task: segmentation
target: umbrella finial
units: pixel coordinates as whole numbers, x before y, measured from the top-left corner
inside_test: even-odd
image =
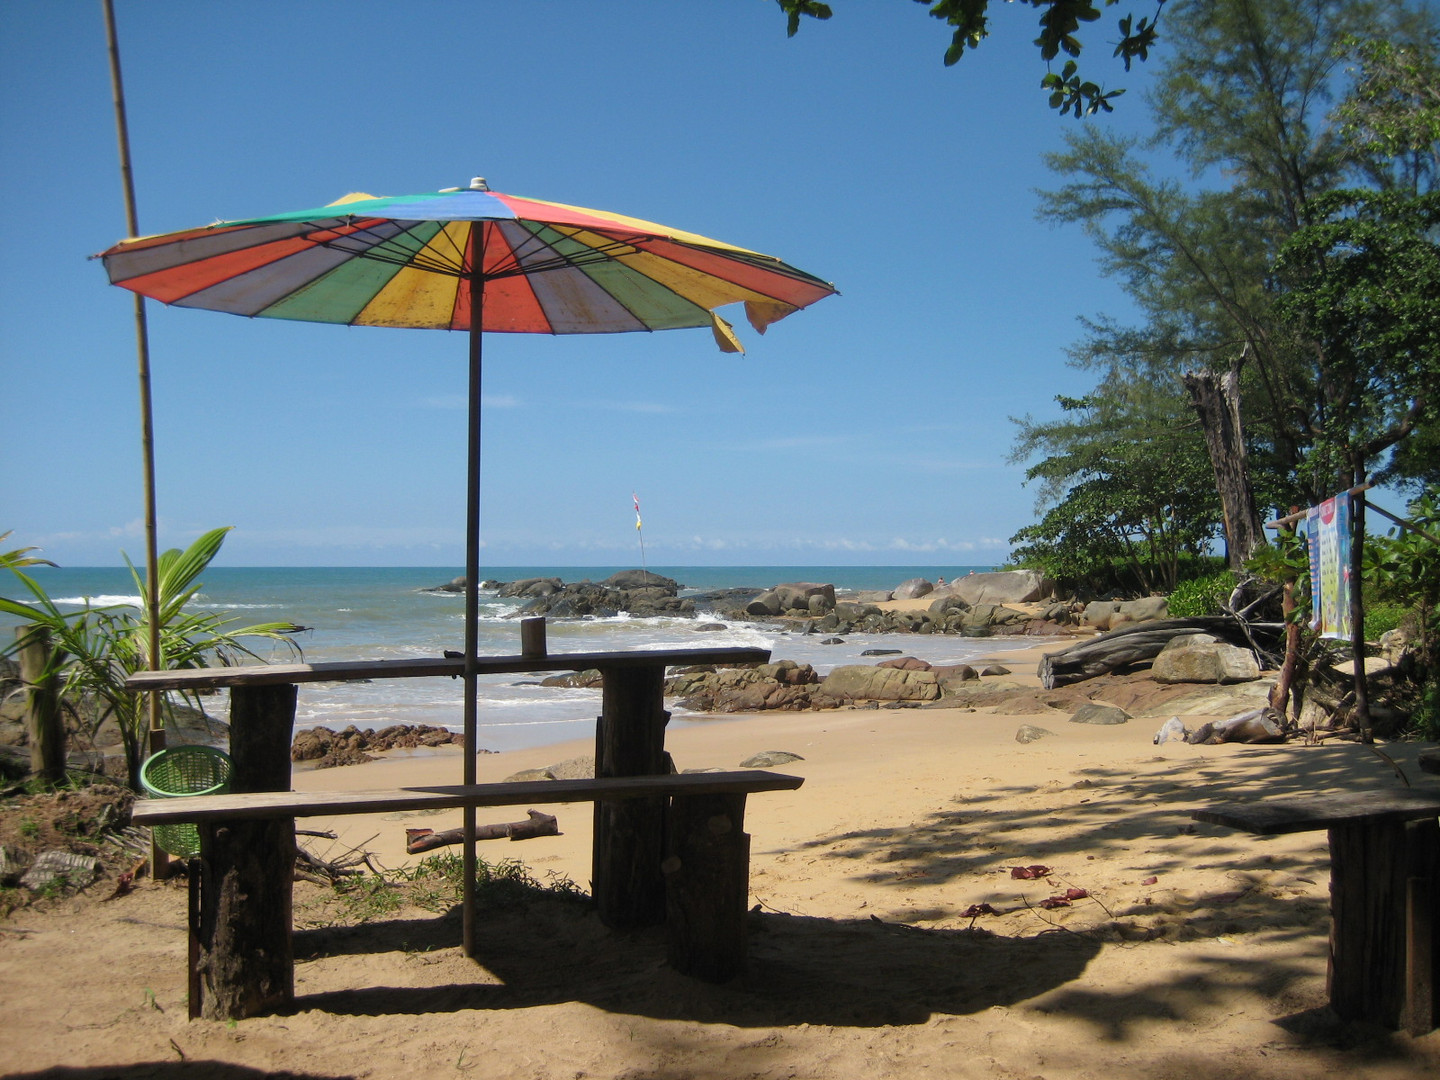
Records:
[[[472,178],[470,182],[469,189],[475,191],[487,192],[490,190],[485,178],[477,176]]]

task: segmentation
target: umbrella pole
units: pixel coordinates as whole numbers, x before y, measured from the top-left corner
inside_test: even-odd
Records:
[[[475,785],[478,729],[478,593],[479,585],[481,428],[480,414],[483,341],[482,333],[484,281],[480,274],[481,254],[477,227],[472,227],[472,273],[470,279],[471,306],[469,340],[467,509],[464,690],[464,784]],[[464,808],[462,868],[463,874],[462,912],[462,949],[467,958],[475,955],[476,808],[472,805]]]

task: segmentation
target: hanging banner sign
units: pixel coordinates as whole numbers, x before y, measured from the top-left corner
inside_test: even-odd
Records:
[[[1351,521],[1350,494],[1343,493],[1307,510],[1307,529],[1312,597],[1312,628],[1321,636],[1349,641],[1352,635],[1351,608],[1351,561],[1350,557]]]

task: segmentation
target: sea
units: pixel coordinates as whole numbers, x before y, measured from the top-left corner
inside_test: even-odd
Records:
[[[261,639],[255,651],[271,662],[357,661],[431,657],[464,649],[463,594],[431,591],[461,576],[463,569],[446,567],[210,567],[190,609],[211,611],[233,621],[232,628],[263,622],[287,622],[306,628],[292,637],[299,654]],[[847,635],[836,645],[832,635],[800,632],[744,620],[722,620],[706,615],[700,617],[552,619],[546,627],[549,653],[749,646],[770,649],[773,659],[812,664],[821,675],[842,664],[878,662],[864,651],[887,647],[938,664],[970,662],[1023,640],[941,635]],[[514,750],[591,737],[601,705],[600,690],[543,687],[537,675],[486,675],[480,679],[479,746],[489,750]],[[426,724],[461,730],[462,683],[448,678],[426,678],[301,685],[295,726],[379,728],[397,724]],[[834,584],[837,594],[893,589],[911,578],[950,579],[992,566],[652,566],[647,569],[680,582],[682,597],[735,588],[766,588],[790,581]],[[62,610],[78,610],[85,605],[139,605],[138,592],[127,568],[33,568],[26,570]],[[498,597],[495,589],[483,589],[480,597],[479,654],[518,654],[522,601]],[[540,577],[599,582],[625,567],[506,566],[482,569],[481,579],[508,582]],[[228,694],[203,698],[205,711],[222,721],[228,713]],[[29,600],[18,579],[0,582],[0,595],[16,600]],[[672,703],[672,727],[706,720]],[[0,613],[0,631],[8,639],[17,620]]]

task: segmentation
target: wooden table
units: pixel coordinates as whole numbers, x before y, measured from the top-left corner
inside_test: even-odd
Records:
[[[1421,1035],[1439,1025],[1440,950],[1440,790],[1380,789],[1367,791],[1215,805],[1192,812],[1193,819],[1264,835],[1328,829],[1331,864],[1331,923],[1327,982],[1331,1006],[1342,1019],[1369,1021]]]
[[[208,892],[199,938],[200,955],[211,959],[220,951],[240,963],[224,970],[210,963],[211,994],[236,1003],[225,1016],[252,1015],[285,1007],[293,998],[293,968],[288,951],[294,842],[294,819],[246,819],[200,829]],[[462,658],[445,657],[384,661],[262,665],[136,673],[125,682],[130,690],[193,691],[225,687],[231,690],[230,735],[231,791],[237,795],[291,791],[290,753],[298,685],[315,682],[462,676],[466,667]],[[736,647],[670,650],[546,654],[542,619],[522,624],[522,654],[478,657],[479,674],[598,670],[603,674],[602,705],[596,732],[596,780],[667,775],[671,769],[663,738],[669,715],[662,706],[666,667],[767,663],[769,650]],[[666,922],[666,796],[595,799],[592,893],[600,919],[614,929],[634,929]],[[232,985],[223,989],[212,985],[221,978]]]

